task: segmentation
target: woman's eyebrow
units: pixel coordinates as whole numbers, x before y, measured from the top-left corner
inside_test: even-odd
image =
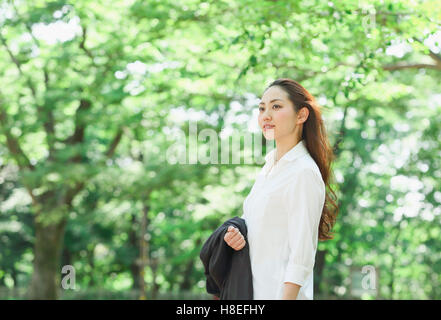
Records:
[[[270,103],[271,103],[278,100],[280,101],[284,101],[281,99],[274,99],[269,102]],[[262,101],[258,104],[260,105],[264,105],[266,104]]]

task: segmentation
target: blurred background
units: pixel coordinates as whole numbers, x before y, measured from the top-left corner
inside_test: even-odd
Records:
[[[242,204],[262,163],[171,163],[167,151],[179,141],[186,148],[192,122],[197,122],[198,130],[212,129],[224,140],[260,133],[257,126],[257,103],[267,85],[277,78],[288,77],[300,82],[321,103],[323,116],[336,157],[333,167],[339,210],[334,240],[319,243],[314,271],[314,299],[441,299],[441,8],[438,1],[334,1],[167,0],[23,1],[0,0],[0,299],[213,299],[205,290],[205,275],[198,253],[206,239],[225,220],[242,214]]]

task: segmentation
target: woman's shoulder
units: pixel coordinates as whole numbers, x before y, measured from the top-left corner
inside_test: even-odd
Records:
[[[323,189],[325,188],[325,184],[322,177],[320,170],[318,166],[312,157],[308,154],[298,159],[295,164],[293,163],[292,169],[288,178],[291,184],[297,185],[298,182],[302,183],[306,181],[312,182],[314,181],[319,188]]]
[[[300,158],[294,164],[293,162],[292,170],[296,173],[304,173],[310,171],[314,172],[314,173],[319,175],[321,177],[320,169],[314,160],[309,154],[306,154]]]

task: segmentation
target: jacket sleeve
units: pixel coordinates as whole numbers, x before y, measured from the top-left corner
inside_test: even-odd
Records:
[[[203,263],[207,280],[206,281],[206,288],[208,293],[219,296],[223,281],[228,273],[230,265],[232,250],[225,242],[223,238],[228,227],[224,224],[213,232],[213,233],[204,244],[200,253],[200,257]]]
[[[288,242],[289,252],[288,263],[285,270],[284,281],[294,283],[303,286],[313,269],[314,265],[318,239],[318,229],[325,198],[325,186],[321,177],[311,169],[307,168],[301,171],[288,187],[285,194],[288,212],[288,231],[289,237]]]

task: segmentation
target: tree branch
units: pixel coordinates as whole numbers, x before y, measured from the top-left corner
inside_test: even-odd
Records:
[[[70,207],[68,208],[72,208],[72,202],[74,198],[84,187],[86,182],[84,181],[80,181],[82,182],[77,182],[74,187],[69,188],[66,192],[65,201],[64,199],[65,203]]]
[[[84,136],[85,130],[87,126],[87,122],[84,120],[87,112],[91,109],[91,102],[83,98],[80,100],[80,104],[76,111],[75,116],[75,129],[73,135],[60,142],[67,144],[74,145],[80,144],[84,142]],[[81,162],[83,158],[81,154],[76,154],[69,159],[69,161],[77,163]]]
[[[31,26],[28,22],[28,18],[27,17],[23,19],[20,20],[24,21],[25,26],[33,40],[37,46],[38,47],[40,47],[39,41],[36,39],[32,32],[32,30]],[[17,17],[20,17],[20,14],[16,6],[15,5],[14,1],[10,1],[11,4],[14,9],[15,13]]]
[[[382,67],[384,70],[391,71],[407,69],[430,69],[441,70],[441,63],[440,65],[426,64],[398,64],[396,65],[386,65]]]
[[[339,133],[336,141],[333,148],[333,152],[336,158],[337,158],[341,151],[341,144],[345,136],[346,132],[346,119],[348,108],[350,106],[346,105],[340,127]]]
[[[0,39],[1,41],[12,61],[16,66],[20,74],[20,75],[24,75],[24,74],[21,68],[21,64],[18,60],[13,54],[12,52],[9,48],[6,42],[6,40],[2,35],[0,31]]]
[[[123,133],[123,127],[120,127],[116,133],[114,138],[109,146],[109,148],[106,153],[107,158],[111,158],[114,154],[117,147],[121,140]]]
[[[441,69],[441,56],[438,54],[437,54],[430,49],[428,49],[429,51],[429,56],[435,61],[436,65],[440,66]],[[425,46],[424,42],[418,38],[417,37],[413,37],[414,40]]]
[[[82,49],[91,60],[92,65],[96,67],[96,66],[93,55],[92,54],[85,46],[86,39],[87,33],[87,27],[85,26],[83,27],[82,28],[82,36],[81,41],[79,45],[79,48]]]
[[[8,122],[8,117],[6,111],[3,107],[2,100],[0,96],[0,132],[5,135],[8,149],[11,154],[16,161],[18,165],[21,169],[28,168],[31,170],[35,169],[22,149],[19,142],[17,138],[16,139],[8,129],[9,127]]]
[[[0,34],[0,39],[2,43],[19,72],[19,73],[26,81],[27,85],[31,92],[33,98],[37,107],[37,112],[41,121],[42,121],[44,129],[46,133],[46,139],[49,151],[49,160],[53,157],[54,148],[55,124],[54,116],[51,108],[47,106],[42,105],[38,103],[37,92],[35,87],[31,80],[31,78],[24,74],[21,63],[14,55],[7,44],[6,39]],[[44,82],[47,90],[49,83],[49,78],[46,67],[44,69]]]
[[[84,117],[87,111],[89,111],[91,107],[91,103],[90,101],[85,99],[81,99],[80,101],[80,105],[77,109],[75,115],[75,130],[72,136],[62,142],[73,144],[82,143],[84,140],[84,134],[86,126],[86,122],[84,121]]]
[[[299,66],[289,66],[285,64],[273,64],[273,67],[278,68],[276,69],[283,68],[291,69],[302,72],[303,74],[302,76],[295,78],[297,79],[295,80],[300,82],[313,77],[319,74],[323,74],[336,69],[341,66],[349,66],[349,64],[342,62],[338,62],[337,64],[332,67],[323,71],[322,70],[318,71],[313,71],[298,67]]]

